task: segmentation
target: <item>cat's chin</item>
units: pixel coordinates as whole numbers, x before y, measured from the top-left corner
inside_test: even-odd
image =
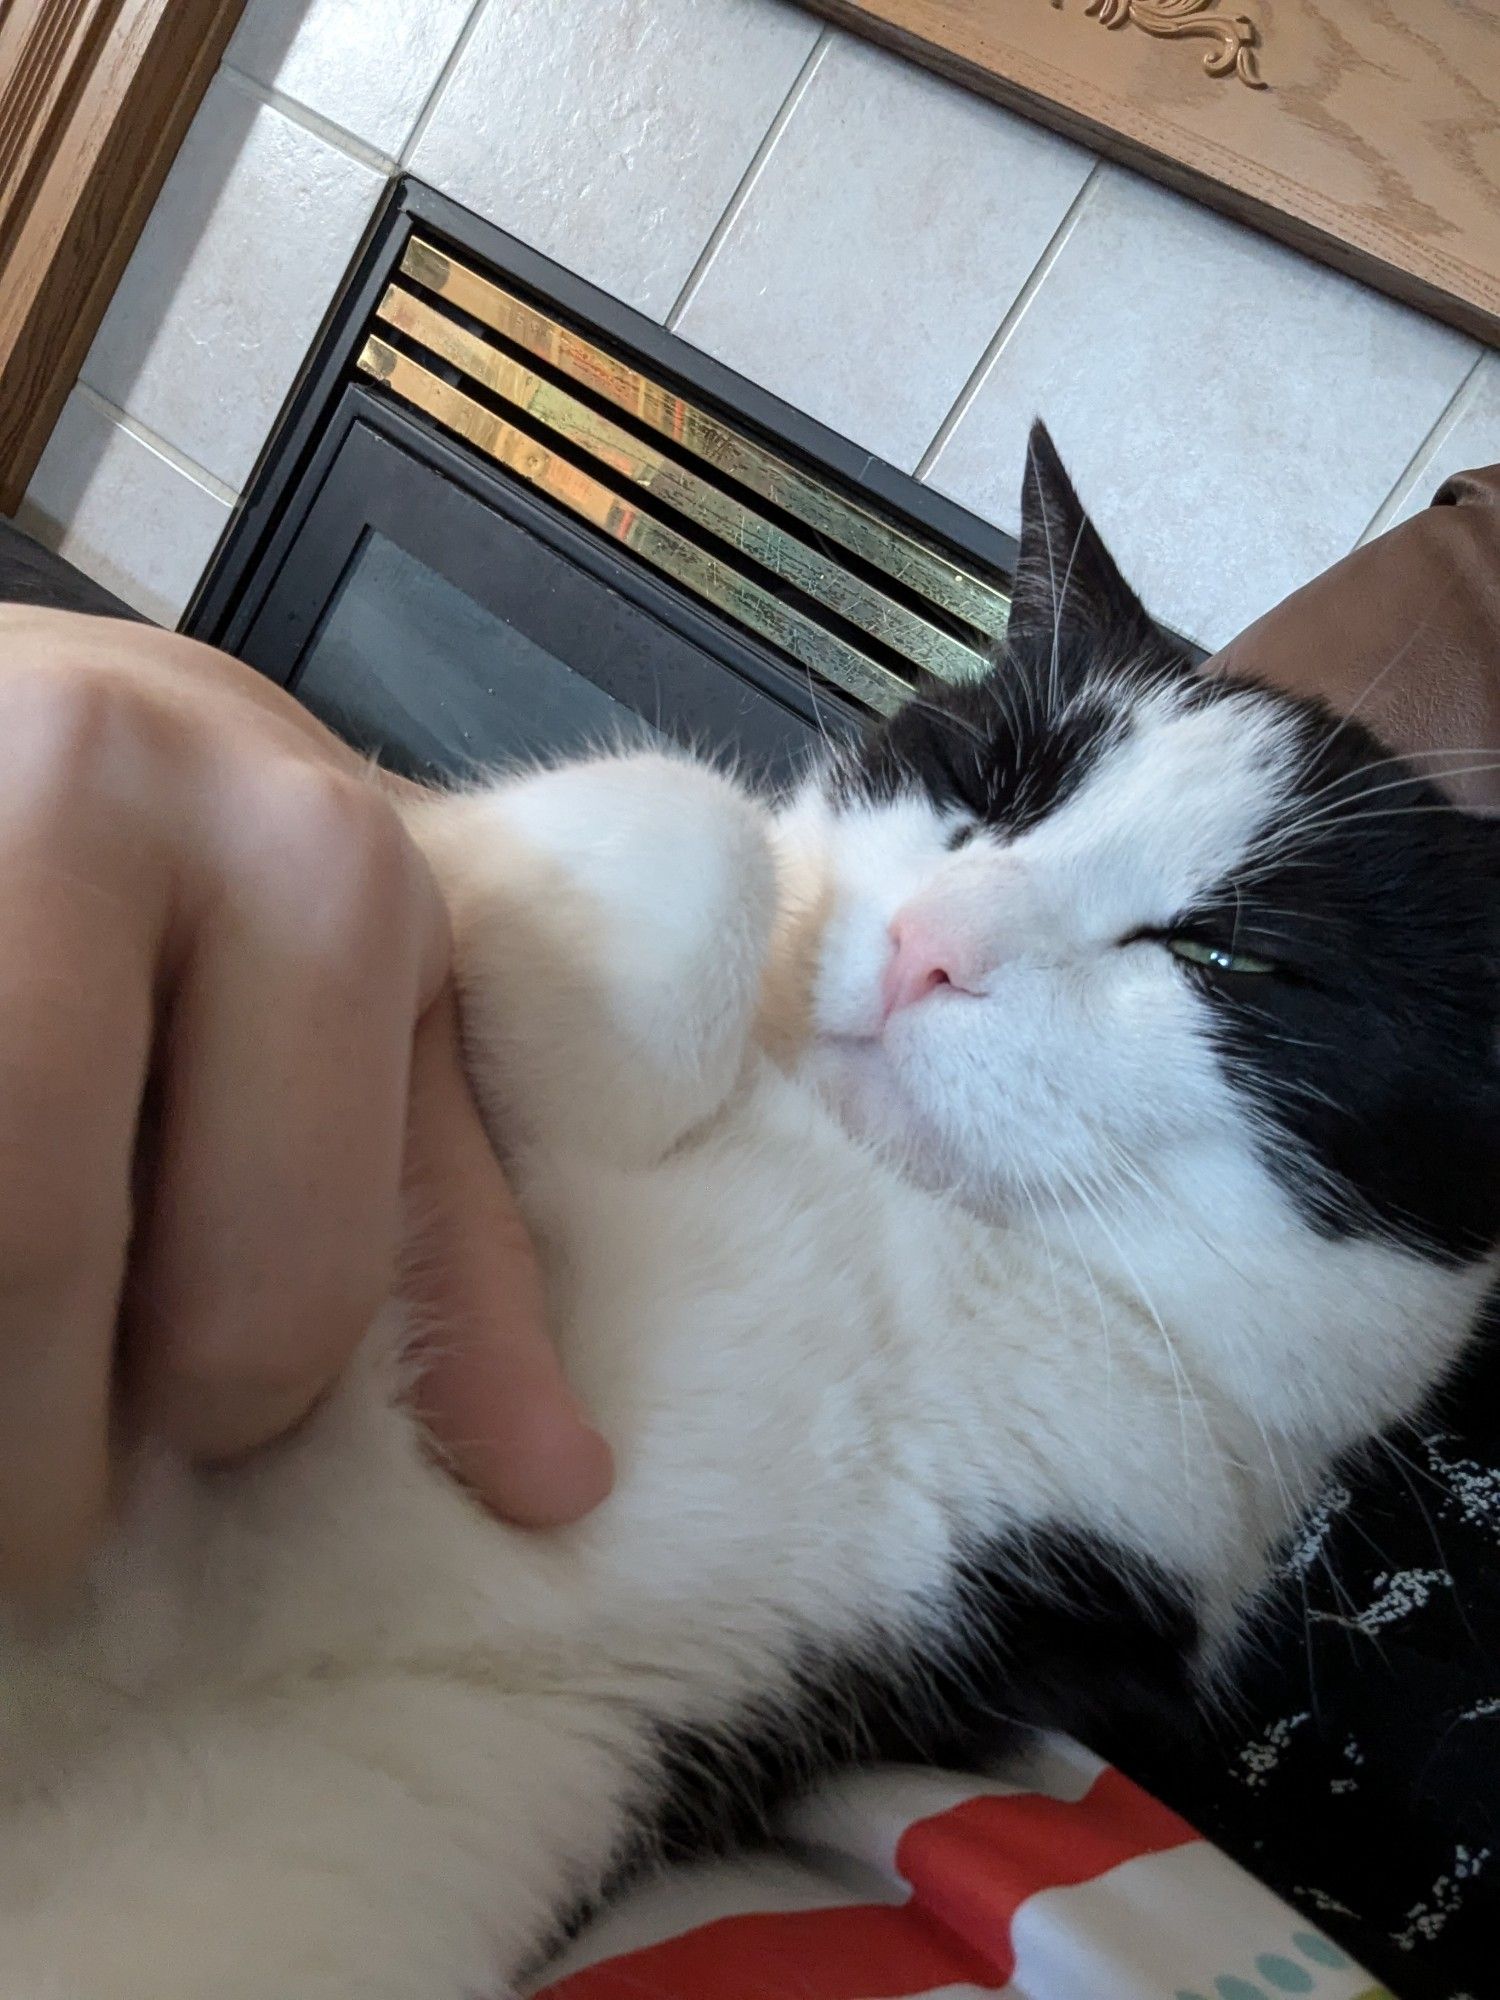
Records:
[[[957,1156],[945,1133],[924,1109],[881,1038],[818,1033],[803,1049],[798,1072],[812,1082],[824,1104],[851,1135],[870,1147],[907,1182],[964,1210],[986,1224],[1025,1222],[1036,1213],[1022,1186],[1008,1186],[990,1170],[979,1174]]]
[[[942,1137],[902,1079],[883,1041],[877,1037],[816,1033],[804,1051],[800,1068],[831,1112],[851,1135],[871,1146],[906,1179],[933,1193],[955,1194],[959,1177]]]

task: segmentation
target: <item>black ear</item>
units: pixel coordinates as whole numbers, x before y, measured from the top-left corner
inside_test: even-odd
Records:
[[[1143,648],[1159,646],[1164,639],[1124,579],[1083,508],[1044,423],[1036,421],[1030,432],[1023,485],[1019,552],[1007,638],[1015,652],[1071,655],[1081,650],[1123,658]]]

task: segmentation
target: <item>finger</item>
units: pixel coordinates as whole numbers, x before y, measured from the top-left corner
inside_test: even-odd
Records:
[[[130,1226],[130,1169],[137,1108],[149,1060],[155,949],[166,919],[166,881],[153,856],[107,835],[89,807],[108,787],[98,762],[110,752],[87,713],[64,706],[17,704],[7,691],[2,724],[16,768],[0,802],[0,1372],[0,1592],[26,1593],[63,1580],[81,1563],[104,1521],[109,1496],[111,1411],[117,1307]]]
[[[522,1526],[554,1526],[578,1519],[599,1504],[614,1483],[610,1447],[577,1406],[546,1332],[541,1279],[526,1229],[481,1124],[459,1057],[455,1010],[450,994],[431,1007],[419,1027],[413,1057],[406,1182],[413,1230],[403,1285],[420,1331],[418,1346],[424,1364],[414,1399],[436,1442],[457,1475],[496,1513]]]
[[[410,1044],[423,952],[406,837],[385,807],[376,811],[318,771],[286,773],[222,821],[261,829],[253,857],[227,856],[217,872],[227,884],[194,926],[192,950],[172,998],[159,1062],[160,1125],[150,1213],[143,1219],[131,1290],[132,1349],[143,1422],[197,1458],[231,1458],[272,1440],[299,1421],[345,1366],[393,1281]]]

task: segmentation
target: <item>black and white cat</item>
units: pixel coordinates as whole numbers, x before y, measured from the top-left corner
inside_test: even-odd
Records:
[[[594,761],[418,807],[412,821],[452,900],[474,1077],[541,1244],[566,1366],[616,1446],[619,1487],[591,1520],[549,1537],[498,1526],[431,1466],[403,1404],[402,1311],[382,1316],[346,1384],[303,1433],[244,1469],[204,1478],[152,1457],[78,1606],[53,1629],[0,1634],[0,1994],[18,2000],[465,2000],[512,1991],[566,1918],[632,1864],[742,1821],[835,1756],[992,1749],[1018,1720],[1087,1731],[1216,1670],[1278,1541],[1330,1458],[1415,1407],[1455,1360],[1495,1269],[1500,1217],[1495,842],[1352,723],[1258,687],[1202,678],[1140,611],[1039,434],[1030,459],[1021,567],[1007,648],[987,681],[929,693],[777,812],[700,763],[648,755]]]

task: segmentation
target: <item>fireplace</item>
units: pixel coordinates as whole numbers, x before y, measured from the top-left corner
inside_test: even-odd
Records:
[[[1004,624],[1013,545],[995,530],[738,378],[670,334],[412,180],[393,188],[258,468],[240,517],[190,611],[187,629],[242,656],[359,744],[414,775],[450,773],[607,742],[662,739],[730,753],[756,773],[784,780],[808,744],[898,706],[921,676],[980,672]]]

